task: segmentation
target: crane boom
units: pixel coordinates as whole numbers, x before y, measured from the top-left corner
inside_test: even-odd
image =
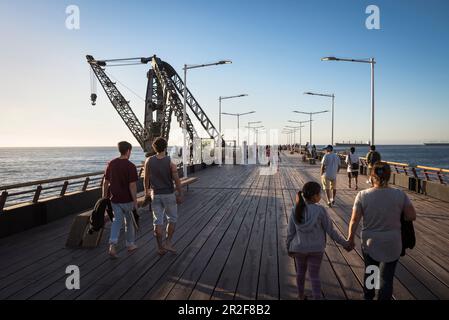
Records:
[[[172,116],[174,114],[180,127],[184,129],[183,103],[180,97],[184,89],[184,84],[174,69],[167,63],[155,56],[144,58],[146,57],[100,60],[95,60],[91,55],[87,55],[86,58],[91,67],[93,72],[103,88],[110,101],[125,123],[141,146],[144,151],[150,154],[154,153],[151,144],[154,138],[161,136],[168,141]],[[103,69],[107,66],[124,66],[150,63],[152,67],[147,74],[148,82],[145,103],[145,114],[144,125],[142,125],[129,105],[129,104]],[[203,110],[187,88],[187,104],[210,137],[214,140],[217,146],[219,134]],[[188,135],[188,144],[192,150],[194,141],[200,139],[188,113],[186,116],[186,121],[185,125]],[[97,96],[93,92],[91,96],[92,103],[94,106]],[[152,114],[156,110],[156,117]]]
[[[101,65],[93,57],[88,55],[86,57],[93,71],[104,90],[110,101],[120,116],[127,126],[142,148],[146,151],[149,149],[147,145],[148,144],[149,132],[144,128],[135,114],[129,105],[128,101],[122,95],[115,85],[107,75]]]

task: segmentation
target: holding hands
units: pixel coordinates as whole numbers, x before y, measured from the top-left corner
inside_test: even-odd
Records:
[[[355,246],[354,239],[350,238],[348,238],[345,245],[343,246],[345,250],[349,252],[353,250]]]

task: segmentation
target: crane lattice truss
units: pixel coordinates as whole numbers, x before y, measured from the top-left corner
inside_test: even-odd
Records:
[[[112,104],[124,122],[145,152],[153,154],[151,143],[157,137],[162,136],[169,141],[170,125],[173,113],[182,129],[184,127],[183,116],[183,101],[184,83],[176,72],[172,66],[155,56],[148,58],[114,59],[112,60],[96,60],[89,54],[86,58],[94,73]],[[145,102],[145,113],[144,124],[142,125],[131,108],[128,101],[126,100],[105,72],[105,68],[109,65],[114,66],[118,62],[122,65],[128,65],[140,63],[145,64],[151,61],[151,68],[146,75],[148,79]],[[219,140],[219,133],[189,90],[187,88],[187,105],[199,121],[203,128],[214,141],[216,146],[218,146]],[[194,140],[199,139],[198,135],[188,114],[186,115],[186,127],[188,135],[188,142],[191,151],[192,150]],[[91,101],[94,105],[96,98],[95,94]]]

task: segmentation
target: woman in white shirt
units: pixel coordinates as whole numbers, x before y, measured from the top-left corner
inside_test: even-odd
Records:
[[[361,220],[362,221],[361,232],[361,247],[365,265],[364,286],[364,298],[371,301],[375,296],[375,289],[371,286],[367,286],[367,278],[373,272],[368,269],[372,270],[373,266],[377,266],[379,271],[379,277],[377,281],[379,291],[378,296],[378,300],[388,300],[392,299],[394,277],[396,266],[401,254],[402,248],[401,223],[401,215],[403,215],[405,221],[414,221],[416,218],[416,212],[410,200],[405,192],[399,189],[389,188],[389,181],[391,174],[391,169],[388,164],[379,162],[375,164],[371,173],[371,177],[373,182],[373,187],[359,192],[354,203],[352,215],[349,226],[349,232],[348,239],[350,248],[354,247],[356,231]]]
[[[353,177],[355,180],[355,190],[358,190],[358,182],[359,162],[359,158],[355,153],[355,148],[351,146],[350,151],[346,157],[345,163],[347,164],[348,179],[349,183],[348,184],[350,189],[351,187],[351,181]]]

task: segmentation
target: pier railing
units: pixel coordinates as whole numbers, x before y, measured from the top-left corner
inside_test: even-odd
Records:
[[[393,172],[399,174],[403,174],[407,176],[416,178],[425,181],[429,181],[438,182],[445,185],[449,184],[449,169],[436,168],[432,167],[422,166],[412,166],[406,163],[393,162],[389,161],[384,161],[391,166]],[[368,167],[367,158],[359,157],[362,167]]]
[[[40,180],[30,182],[7,185],[0,186],[0,212],[2,212],[5,207],[26,203],[36,203],[40,200],[52,197],[63,197],[69,193],[78,192],[83,192],[89,189],[101,187],[104,174],[104,170],[90,173],[50,179]],[[143,165],[137,166],[139,173],[139,177],[142,177],[143,171]]]

